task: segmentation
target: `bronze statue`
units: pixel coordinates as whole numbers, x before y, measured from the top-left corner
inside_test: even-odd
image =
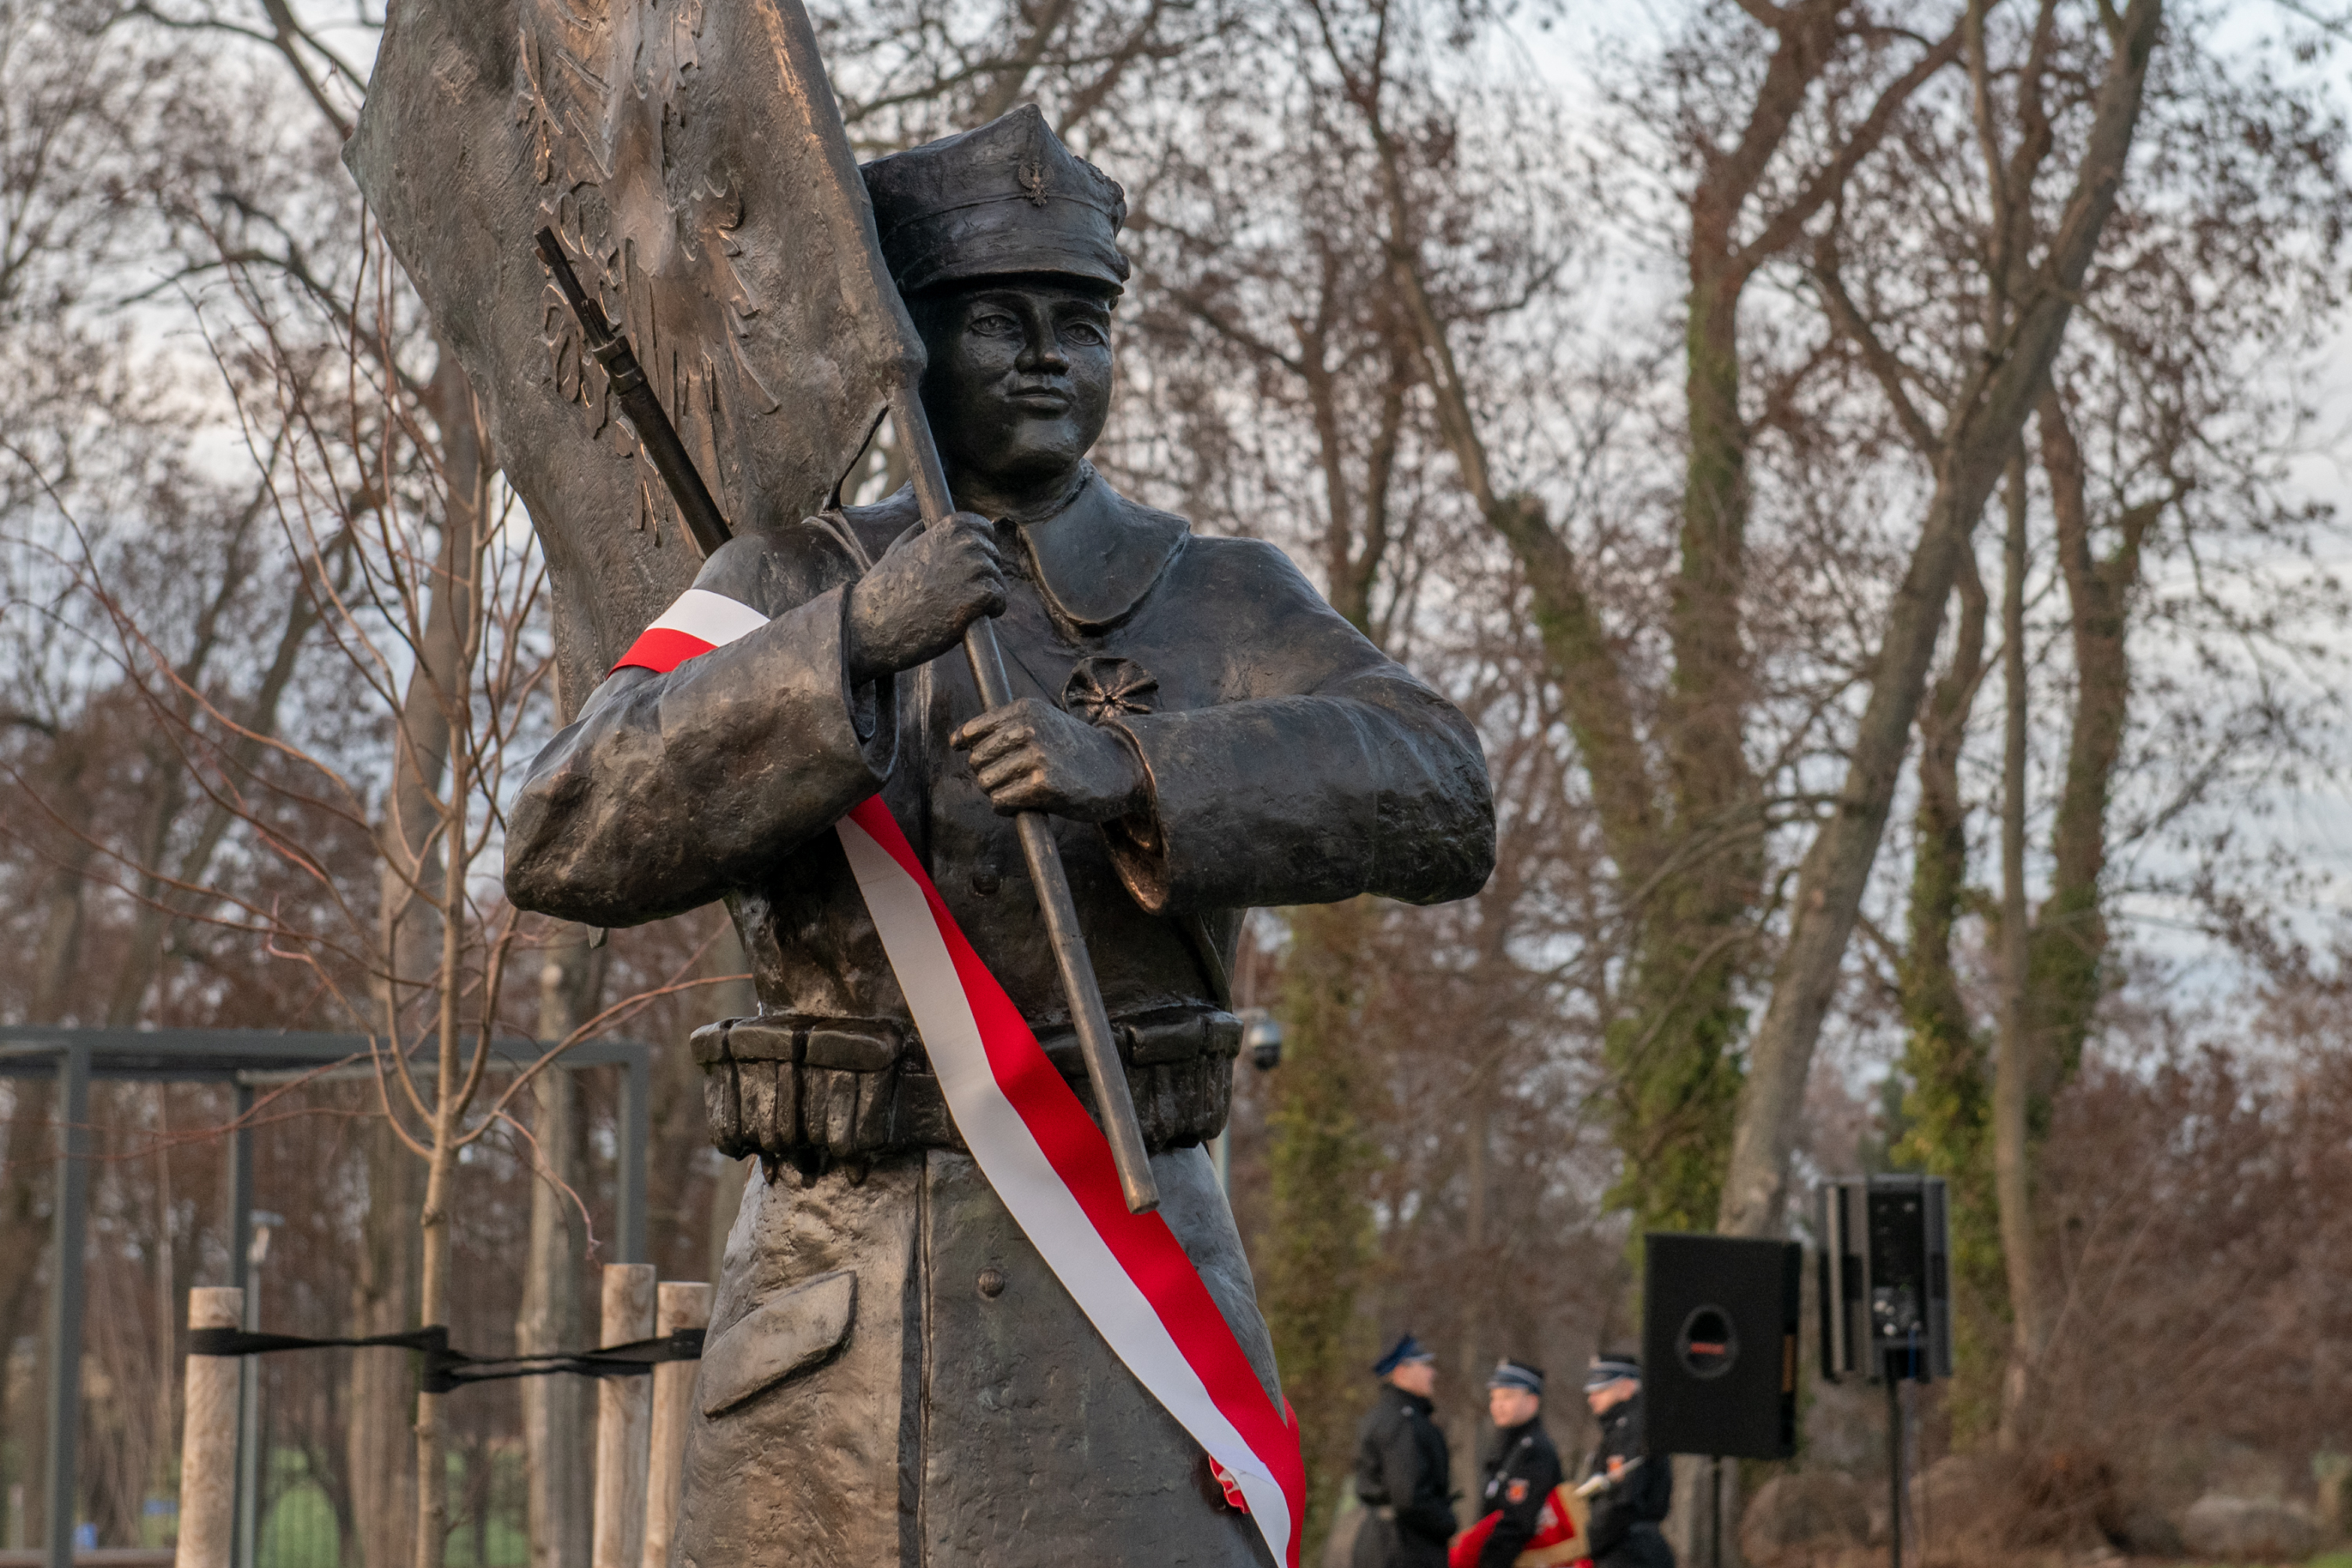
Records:
[[[1128,277],[1120,187],[1063,148],[1034,108],[864,168],[881,251],[927,354],[919,388],[960,511],[926,530],[912,494],[798,516],[743,500],[740,468],[718,475],[740,531],[702,565],[688,598],[726,620],[681,659],[642,638],[538,761],[511,821],[507,886],[519,905],[600,926],[630,925],[726,900],[753,962],[761,1013],[698,1033],[715,1142],[762,1163],[732,1230],[698,1386],[679,1564],[1259,1563],[1269,1551],[1200,1444],[1120,1362],[975,1165],[836,823],[877,796],[950,916],[1084,1103],[1093,1107],[1012,813],[1047,812],[1111,1018],[1168,1225],[1276,1409],[1281,1394],[1242,1249],[1201,1143],[1224,1125],[1240,1031],[1225,977],[1246,910],[1374,894],[1432,902],[1475,891],[1492,866],[1493,814],[1479,742],[1465,717],[1336,616],[1277,549],[1249,540],[1194,537],[1183,520],[1121,498],[1087,463],[1112,391],[1110,316]],[[1013,700],[984,706],[955,647],[975,617],[994,617]],[[498,451],[530,438],[509,401]]]

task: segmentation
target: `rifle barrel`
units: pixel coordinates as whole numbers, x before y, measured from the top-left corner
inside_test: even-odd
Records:
[[[610,384],[623,413],[677,504],[691,542],[706,558],[731,537],[731,531],[649,383],[624,332],[608,321],[598,300],[586,293],[559,237],[550,226],[539,229],[536,247],[579,325],[587,353],[607,370]]]

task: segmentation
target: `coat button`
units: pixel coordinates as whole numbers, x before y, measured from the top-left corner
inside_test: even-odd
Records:
[[[1002,878],[995,872],[981,868],[971,873],[970,882],[972,891],[981,897],[993,896],[1002,887]]]
[[[994,1300],[1003,1292],[1006,1283],[1005,1277],[1000,1269],[991,1267],[981,1270],[977,1279],[977,1289],[984,1299]]]

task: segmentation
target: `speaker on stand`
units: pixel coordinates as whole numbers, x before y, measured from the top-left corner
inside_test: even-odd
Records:
[[[1706,1568],[1724,1560],[1720,1539],[1737,1521],[1726,1519],[1720,1461],[1727,1458],[1788,1458],[1795,1452],[1797,1371],[1801,1331],[1801,1248],[1795,1243],[1696,1234],[1648,1233],[1644,1238],[1643,1356],[1645,1450],[1651,1463],[1667,1463],[1675,1454],[1709,1459],[1704,1510],[1694,1517],[1694,1534],[1706,1531],[1685,1568]]]
[[[1644,1238],[1643,1386],[1646,1445],[1649,1453],[1781,1459],[1794,1456],[1801,1250],[1796,1243],[1696,1234],[1648,1233]]]
[[[1890,1174],[1834,1180],[1820,1189],[1817,1215],[1822,1372],[1829,1381],[1864,1380],[1884,1383],[1887,1394],[1890,1481],[1890,1563],[1902,1568],[1902,1521],[1906,1495],[1905,1473],[1906,1423],[1901,1384],[1950,1377],[1952,1366],[1947,1188],[1941,1177]]]

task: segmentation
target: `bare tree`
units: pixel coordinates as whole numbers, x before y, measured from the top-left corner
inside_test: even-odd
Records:
[[[1984,154],[1992,199],[1984,327],[1974,370],[1949,386],[1937,424],[1915,408],[1910,380],[1882,337],[1839,304],[1835,240],[1817,245],[1815,269],[1843,331],[1851,335],[1930,466],[1935,487],[1902,583],[1888,608],[1836,806],[1818,828],[1798,873],[1789,937],[1774,975],[1771,1001],[1754,1036],[1725,1184],[1719,1226],[1733,1234],[1768,1234],[1782,1222],[1807,1075],[1895,794],[1897,776],[1962,552],[2047,377],[2123,180],[2162,15],[2158,0],[2137,0],[2120,14],[2099,18],[2106,47],[2071,170],[2048,166],[2055,143],[2053,106],[2045,101],[2058,7],[2046,0],[2021,68],[2021,110],[2010,138],[1986,131]],[[2064,197],[2038,223],[2032,201],[2040,179],[2064,178]],[[1983,0],[1971,14],[1971,37],[1982,39]]]
[[[2006,589],[2004,739],[2000,904],[1979,900],[1998,940],[1998,1066],[1988,1060],[1954,965],[1953,925],[1970,907],[1959,749],[1981,657],[1982,595],[1963,561],[1961,642],[1920,721],[1925,744],[1905,985],[1911,1025],[1908,1156],[1955,1179],[1963,1334],[1962,1429],[1990,1426],[1996,1403],[2011,1440],[2051,1324],[2034,1173],[2053,1094],[2074,1074],[2114,973],[2109,958],[2110,864],[2120,787],[2166,795],[2152,816],[2178,819],[2211,789],[2213,742],[2150,749],[2134,768],[2126,742],[2137,725],[2157,733],[2177,692],[2133,679],[2132,637],[2194,647],[2231,747],[2300,750],[2258,672],[2243,703],[2225,699],[2243,655],[2329,617],[2326,580],[2315,576],[2252,619],[2233,606],[2231,537],[2264,551],[2298,551],[2315,514],[2278,496],[2279,464],[2307,422],[2292,376],[2336,296],[2328,268],[2344,203],[2336,117],[2263,75],[2185,42],[2152,79],[2139,138],[2151,173],[2118,203],[2107,251],[2084,283],[2084,325],[2059,355],[2005,491],[2009,568],[2041,573],[2037,584]],[[1871,190],[1872,210],[1897,223],[1924,167],[1986,163],[1973,138],[1918,139],[1890,171],[1901,183]],[[2204,562],[2171,603],[2146,589],[2147,562],[2169,556]],[[1927,279],[1884,279],[1873,264],[1868,296],[1891,322]],[[2028,836],[2046,815],[2048,890],[2029,907]],[[2064,611],[2046,628],[2026,618],[2035,593],[2058,595]],[[1978,70],[1980,117],[2011,113]],[[1973,271],[1979,230],[1952,235]],[[2005,1398],[1990,1398],[1991,1367],[2006,1363]],[[2134,806],[2122,832],[2144,832],[2149,808]],[[2056,775],[2038,801],[2028,766]],[[2032,755],[2032,734],[2056,739],[2047,760]],[[2199,245],[2194,236],[2227,229],[2228,244]]]

